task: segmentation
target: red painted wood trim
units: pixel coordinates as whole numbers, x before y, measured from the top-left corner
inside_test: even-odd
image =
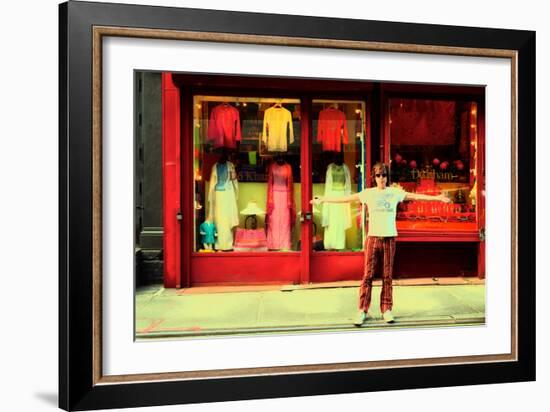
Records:
[[[479,152],[477,158],[477,176],[478,180],[477,195],[478,225],[479,229],[485,229],[486,221],[486,199],[484,194],[486,190],[485,171],[485,104],[485,100],[484,99],[478,104],[478,148]],[[478,256],[478,276],[481,280],[485,278],[486,262],[485,264],[486,253],[485,246],[486,248],[485,240],[479,243]]]
[[[394,94],[405,94],[428,95],[426,94],[435,95],[449,95],[456,96],[456,98],[461,98],[465,95],[474,96],[483,96],[485,92],[484,87],[472,86],[442,85],[431,84],[433,85],[419,84],[391,83],[384,83],[384,89],[386,93]]]
[[[363,190],[369,187],[369,183],[371,180],[372,158],[371,140],[372,132],[371,124],[372,122],[371,115],[371,111],[373,95],[372,93],[367,96],[365,109],[366,113],[364,121],[366,124],[363,125],[365,131],[364,142],[363,142],[366,147],[365,150],[365,161],[363,173],[363,177],[362,188]]]
[[[459,240],[464,239],[468,241],[479,241],[479,236],[477,231],[460,231],[456,230],[452,231],[446,230],[424,230],[414,229],[410,230],[402,229],[398,229],[398,234],[397,241],[401,241],[408,238],[415,238],[416,241],[427,241],[428,238],[440,238],[444,241],[445,238],[454,238]]]
[[[301,259],[300,253],[290,253],[281,255],[277,252],[254,255],[249,253],[217,252],[208,256],[194,257],[192,261],[192,285],[199,283],[204,284],[219,284],[223,283],[246,284],[271,282],[292,284],[297,282],[300,277],[301,267],[300,263]]]
[[[312,254],[315,258],[320,257],[332,256],[337,257],[346,257],[363,255],[365,253],[362,251],[354,251],[356,252],[348,251],[313,251]]]
[[[299,253],[283,256],[274,253],[270,256],[261,255],[255,256],[236,256],[232,254],[214,253],[207,259],[199,258],[193,259],[192,268],[194,273],[193,280],[190,286],[278,284],[289,284],[296,283],[300,269],[300,257]],[[425,247],[419,242],[408,243],[414,248],[412,252],[404,248],[405,242],[398,246],[396,256],[394,274],[395,278],[445,276],[474,276],[476,271],[464,270],[464,263],[471,258],[470,252],[457,252],[456,248],[447,249],[442,243],[440,247],[430,248],[430,253],[438,259],[421,261],[415,258]],[[311,262],[312,274],[310,279],[311,283],[334,282],[348,280],[359,280],[362,276],[364,257],[364,252],[313,252],[314,258]],[[257,267],[271,267],[271,271],[258,271]],[[213,265],[214,260],[218,265]]]
[[[179,287],[181,257],[180,250],[181,238],[180,225],[175,216],[180,208],[180,186],[179,182],[180,176],[180,97],[179,90],[173,83],[171,73],[162,73],[162,149],[163,203],[163,225],[164,233],[163,240],[164,262],[163,268],[164,276],[164,287]]]
[[[302,214],[308,213],[312,213],[312,205],[309,203],[312,198],[312,156],[311,152],[312,144],[312,137],[310,132],[311,118],[311,99],[304,97],[301,101],[301,206]],[[305,284],[310,283],[312,242],[312,221],[306,220],[302,221],[301,240],[300,284]]]
[[[381,115],[381,129],[383,134],[380,143],[380,161],[390,165],[390,159],[391,153],[390,148],[391,144],[390,137],[390,129],[389,104],[389,98],[386,92],[387,85],[381,85],[380,105],[381,105],[380,111]]]
[[[182,246],[181,253],[182,257],[181,266],[181,287],[187,287],[191,284],[192,274],[191,256],[194,246],[194,230],[195,226],[194,209],[195,202],[194,195],[194,164],[193,160],[194,156],[193,119],[193,97],[189,89],[180,88],[182,112],[182,128],[181,139],[182,157],[183,161],[181,162],[182,208],[183,219],[182,222]]]
[[[244,252],[232,251],[230,252],[196,252],[192,253],[192,259],[204,259],[208,260],[213,259],[226,259],[236,257],[234,258],[238,259],[246,257],[251,258],[278,258],[282,257],[299,259],[301,254],[300,252],[281,252],[277,251],[269,252]]]
[[[288,97],[290,91],[293,94],[305,92],[310,95],[320,96],[324,93],[347,95],[353,93],[362,93],[369,92],[373,87],[373,82],[363,81],[333,80],[309,78],[294,78],[259,76],[237,76],[217,75],[203,74],[205,75],[183,74],[174,74],[174,81],[178,87],[194,87],[203,88],[207,87],[213,90],[217,90],[223,95],[235,95],[235,90],[239,90],[240,95],[242,91],[255,90],[261,90],[270,95],[284,95]],[[253,93],[257,96],[257,91]]]
[[[399,242],[479,242],[479,237],[476,235],[469,235],[459,236],[447,235],[443,234],[438,236],[419,236],[415,234],[407,237],[407,235],[399,236],[396,240]]]
[[[364,256],[364,252],[352,252],[354,253],[342,252],[341,254],[328,252],[317,252],[312,262],[312,270],[311,283],[322,282],[333,282],[347,280],[358,280],[362,278],[363,270]]]

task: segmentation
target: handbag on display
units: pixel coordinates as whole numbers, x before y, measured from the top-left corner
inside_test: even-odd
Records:
[[[264,229],[255,229],[237,228],[236,231],[234,243],[234,251],[267,251],[267,241],[266,234]]]
[[[264,214],[266,213],[258,208],[256,202],[249,202],[246,208],[240,213],[247,216],[245,220],[245,228],[237,228],[236,230],[233,250],[235,251],[260,252],[267,251],[267,239],[265,229],[261,228],[257,228],[257,222],[256,215]],[[246,228],[248,221],[251,221],[251,229]]]

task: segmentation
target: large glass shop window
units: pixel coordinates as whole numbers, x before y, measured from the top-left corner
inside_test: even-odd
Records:
[[[436,202],[414,201],[402,203],[399,207],[397,217],[398,229],[409,229],[476,230],[476,170],[478,130],[477,104],[473,102],[448,100],[408,99],[393,98],[389,100],[389,131],[391,147],[391,178],[394,185],[398,185],[410,192],[437,195],[443,193],[453,201],[447,204]]]
[[[300,101],[295,99],[205,96],[194,96],[194,159],[195,181],[195,252],[284,252],[300,250],[300,222],[299,218],[301,201],[300,172]]]
[[[314,100],[312,106],[312,125],[313,139],[312,162],[313,195],[337,197],[357,193],[363,189],[365,169],[365,103],[360,101]],[[364,232],[363,225],[365,209],[358,203],[327,204],[313,206],[314,236],[313,248],[317,251],[362,251]]]

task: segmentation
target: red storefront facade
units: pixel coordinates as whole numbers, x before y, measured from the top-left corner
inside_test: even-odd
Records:
[[[162,73],[164,276],[164,287],[187,287],[203,285],[302,284],[360,279],[363,271],[363,245],[368,211],[356,205],[351,208],[344,247],[327,248],[328,226],[324,227],[325,215],[310,204],[311,198],[327,189],[330,165],[337,164],[346,168],[346,183],[354,193],[370,185],[372,165],[378,161],[391,164],[392,181],[407,190],[433,194],[444,192],[454,199],[449,208],[429,203],[402,205],[398,212],[398,241],[394,277],[484,276],[484,140],[484,88],[478,87],[422,85],[351,81],[199,75]],[[201,224],[214,214],[212,203],[212,174],[222,155],[228,157],[234,167],[239,189],[237,208],[241,213],[252,203],[268,214],[270,166],[282,157],[291,170],[296,218],[290,230],[291,241],[288,247],[236,251],[237,247],[218,251],[203,249]],[[223,104],[241,117],[238,121],[240,139],[219,147],[210,139],[214,109]],[[265,140],[268,109],[278,106],[288,108],[291,118],[285,133],[285,149],[271,149]],[[321,138],[322,116],[334,109],[344,116],[341,142],[327,150]],[[237,246],[239,235],[235,232],[247,228],[247,215],[239,213],[239,223],[229,236]],[[267,225],[260,214],[257,230],[264,230]]]

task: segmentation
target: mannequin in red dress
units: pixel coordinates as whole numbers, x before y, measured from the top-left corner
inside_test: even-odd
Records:
[[[267,217],[267,243],[268,249],[277,250],[292,250],[291,236],[292,228],[294,224],[296,216],[296,212],[294,203],[292,170],[291,165],[287,163],[282,155],[278,155],[275,161],[270,164],[268,172]]]

